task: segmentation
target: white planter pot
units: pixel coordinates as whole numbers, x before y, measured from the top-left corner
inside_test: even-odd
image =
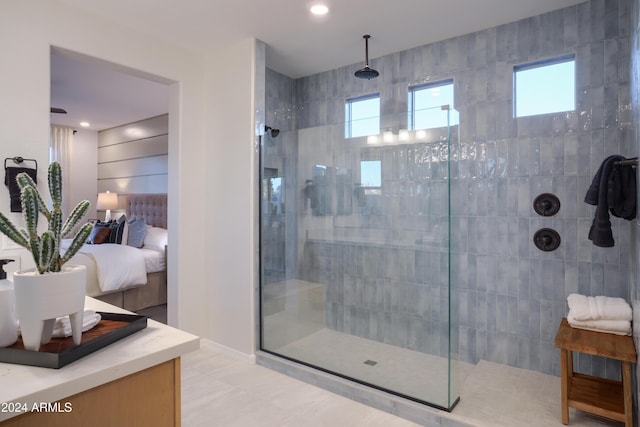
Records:
[[[56,318],[69,315],[74,345],[79,345],[81,341],[86,285],[86,267],[81,265],[64,265],[61,272],[40,274],[35,269],[23,270],[13,274],[17,318],[20,324],[21,335],[26,350],[39,351],[41,343],[45,344],[50,341],[55,323]]]
[[[15,302],[14,289],[12,283],[8,280],[0,280],[0,347],[7,347],[12,345],[17,341],[18,335],[17,324],[15,314]]]

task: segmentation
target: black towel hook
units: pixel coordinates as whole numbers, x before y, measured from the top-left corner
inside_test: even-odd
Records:
[[[636,158],[631,158],[623,160],[616,161],[614,164],[616,166],[637,166],[638,164],[638,157],[634,157]]]
[[[37,172],[38,167],[37,162],[37,160],[24,158],[21,156],[14,156],[16,157],[5,158],[4,163],[4,167],[6,171],[7,167],[7,162],[8,160],[12,160],[15,164],[21,164],[26,161],[30,161],[35,163],[35,168],[34,168]]]

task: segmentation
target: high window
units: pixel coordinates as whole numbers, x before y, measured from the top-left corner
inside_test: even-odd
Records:
[[[345,138],[352,138],[378,134],[380,131],[380,98],[378,93],[366,96],[348,99],[345,101]]]
[[[514,67],[514,117],[520,117],[575,110],[575,55],[572,54],[547,60],[520,65]]]
[[[453,79],[409,87],[408,96],[408,126],[410,130],[427,129],[457,125],[457,117],[450,119],[447,111],[442,109],[442,106],[447,105],[452,109],[454,108],[454,90]]]

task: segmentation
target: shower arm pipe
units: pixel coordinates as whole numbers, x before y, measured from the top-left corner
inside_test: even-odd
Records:
[[[364,36],[365,40],[365,67],[369,67],[369,61],[368,44],[368,39],[372,36],[368,35],[366,35]]]

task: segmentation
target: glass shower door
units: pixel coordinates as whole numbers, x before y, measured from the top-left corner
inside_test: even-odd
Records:
[[[345,139],[344,124],[288,131],[261,147],[263,193],[261,205],[261,350],[429,405],[450,410],[458,400],[457,371],[457,330],[456,299],[450,282],[449,199],[451,138],[457,138],[457,125],[421,130],[391,129],[376,135]],[[283,216],[283,232],[275,238],[273,230],[274,188],[279,181],[286,206]],[[273,274],[272,251],[282,254],[283,264],[280,274]],[[407,117],[382,117],[380,122],[400,126]],[[440,110],[449,119],[454,111]]]

